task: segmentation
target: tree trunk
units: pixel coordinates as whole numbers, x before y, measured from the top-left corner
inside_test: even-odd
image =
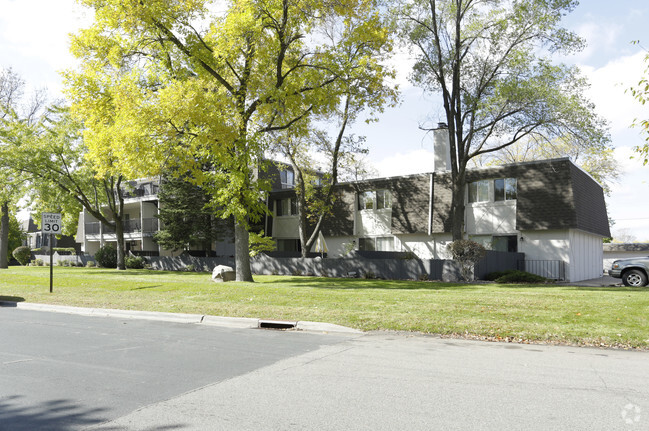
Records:
[[[115,221],[115,231],[117,242],[117,270],[126,270],[125,261],[125,254],[124,227],[122,219],[118,217]]]
[[[464,220],[465,206],[464,199],[465,195],[464,190],[464,181],[454,182],[453,187],[451,213],[451,219],[452,225],[451,232],[453,241],[460,240],[464,238]]]
[[[8,269],[8,256],[9,226],[9,210],[7,202],[3,202],[1,206],[0,231],[0,269]]]
[[[243,225],[235,221],[234,229],[235,237],[235,261],[236,281],[240,281],[253,282],[250,264],[249,245],[249,233],[245,225]]]

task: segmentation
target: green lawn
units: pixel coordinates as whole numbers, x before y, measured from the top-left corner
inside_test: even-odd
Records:
[[[49,294],[49,267],[11,267],[0,271],[0,300],[93,307],[207,314],[211,315],[328,322],[365,330],[398,330],[493,339],[506,339],[630,347],[649,348],[649,289],[613,288],[591,288],[547,285],[531,286],[487,284],[463,284],[403,281],[274,276],[255,276],[256,283],[213,283],[207,273],[162,272],[143,270],[117,270],[54,267],[54,293]]]

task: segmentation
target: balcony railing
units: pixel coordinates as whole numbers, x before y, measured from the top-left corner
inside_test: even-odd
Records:
[[[143,219],[128,220],[124,222],[124,233],[135,233],[139,232],[146,233],[153,233],[158,231],[159,222],[157,218],[145,218]],[[103,232],[103,234],[115,234],[115,229],[106,225],[100,226],[103,224],[99,222],[85,223],[85,235],[98,235]]]

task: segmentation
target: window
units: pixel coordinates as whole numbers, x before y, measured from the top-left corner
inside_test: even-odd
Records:
[[[295,252],[300,251],[300,244],[298,239],[276,239],[277,246],[276,251],[291,252]]]
[[[297,202],[295,198],[286,198],[284,199],[279,199],[275,201],[275,212],[277,217],[295,215],[297,215]]]
[[[394,240],[393,237],[375,237],[373,238],[359,238],[359,250],[364,251],[393,251]]]
[[[517,182],[515,178],[505,178],[503,179],[498,179],[494,180],[494,200],[497,201],[516,200],[517,196]]]
[[[375,199],[374,191],[368,191],[359,194],[358,199],[359,200],[358,205],[358,210],[365,210],[374,209],[375,207],[374,203]]]
[[[280,176],[281,186],[283,189],[288,188],[293,188],[295,184],[294,177],[294,172],[291,170],[286,169],[280,171]]]
[[[482,202],[489,201],[489,180],[480,180],[482,181],[473,182],[469,183],[469,202]]]
[[[392,205],[391,194],[390,190],[384,189],[378,189],[380,190],[362,192],[358,196],[358,210],[384,209],[390,209]]]
[[[511,252],[518,252],[518,243],[516,235],[511,235],[509,236],[494,236],[492,240],[492,249],[496,251]]]
[[[376,209],[387,209],[391,208],[391,191],[386,189],[376,190]]]

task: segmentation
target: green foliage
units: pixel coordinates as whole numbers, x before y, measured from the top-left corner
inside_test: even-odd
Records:
[[[126,268],[131,269],[143,269],[145,266],[146,261],[145,260],[142,256],[136,256],[130,255],[125,257],[125,262]]]
[[[649,54],[647,54],[644,60],[646,64],[644,75],[640,80],[637,85],[628,89],[631,94],[640,104],[645,105],[649,99]],[[644,145],[635,147],[634,149],[638,154],[644,165],[646,165],[649,161],[649,118],[639,119],[636,118],[633,123],[633,127],[639,127],[645,136],[646,143]],[[638,44],[640,41],[634,41],[633,44]]]
[[[218,238],[223,232],[219,232],[218,226],[225,227],[225,222],[218,225],[215,219],[213,210],[209,207],[210,197],[202,188],[193,184],[185,178],[167,177],[161,184],[158,195],[160,204],[158,216],[162,228],[154,234],[154,240],[163,247],[170,250],[182,250],[191,245],[197,245],[206,250],[210,250],[212,242]]]
[[[102,247],[96,252],[94,257],[98,265],[105,268],[117,268],[117,251],[114,245],[108,244]]]
[[[44,265],[44,261],[42,259],[38,258],[36,260],[35,258],[34,264],[35,262],[35,266],[42,266]]]
[[[546,283],[547,279],[543,277],[523,271],[517,270],[510,270],[501,272],[488,274],[489,275],[485,279],[493,281],[497,283],[528,283],[535,284]]]
[[[86,267],[89,268],[94,268],[96,265],[94,261],[89,261],[86,263]]]
[[[29,247],[25,246],[20,246],[16,248],[15,248],[12,253],[13,257],[23,266],[28,264],[30,260],[31,256],[31,250]]]
[[[249,244],[250,256],[254,257],[263,252],[268,251],[268,252],[276,250],[276,244],[272,237],[268,237],[264,235],[263,229],[260,233],[251,232],[249,236]]]
[[[457,240],[452,242],[447,245],[447,249],[452,255],[454,260],[460,264],[462,276],[466,281],[470,281],[472,278],[473,267],[486,255],[486,249],[482,245],[474,241],[462,239],[463,240]]]

